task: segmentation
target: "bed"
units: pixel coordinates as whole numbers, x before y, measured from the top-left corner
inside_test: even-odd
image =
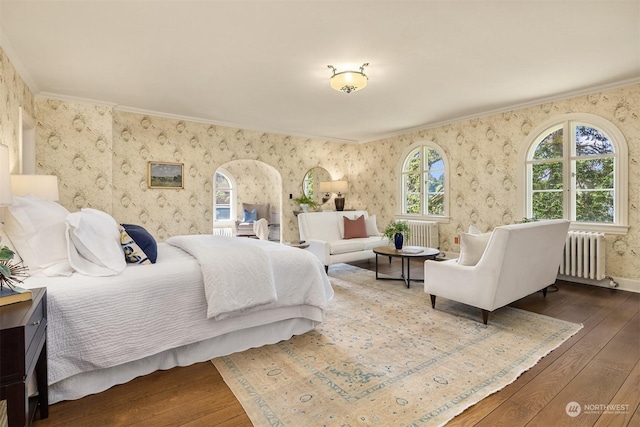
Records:
[[[50,403],[81,398],[161,369],[184,366],[255,347],[278,342],[313,329],[323,318],[323,310],[334,294],[323,267],[314,255],[303,250],[267,241],[207,235],[173,237],[157,245],[157,258],[155,264],[127,264],[118,274],[91,276],[75,271],[69,275],[46,275],[39,269],[23,283],[24,287],[33,288],[46,286],[48,303],[48,378]],[[53,271],[63,271],[59,264]],[[236,305],[228,303],[238,298]],[[1,244],[8,244],[4,237]]]

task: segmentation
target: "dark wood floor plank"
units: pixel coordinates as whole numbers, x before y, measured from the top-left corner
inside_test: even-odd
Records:
[[[617,393],[608,403],[614,405],[627,405],[629,409],[613,414],[603,415],[599,417],[593,427],[619,427],[635,425],[640,425],[640,422],[632,423],[632,417],[639,412],[640,404],[640,362],[637,362],[633,370]],[[636,335],[638,334],[636,330]]]
[[[603,299],[598,305],[600,309],[591,313],[591,306],[583,313],[577,317],[583,322],[583,329],[545,357],[536,365],[519,377],[517,381],[509,385],[499,392],[484,399],[455,418],[455,425],[466,426],[476,425],[492,412],[498,408],[539,375],[557,360],[563,357],[572,347],[586,336],[604,319],[616,311],[631,295],[627,293],[618,293],[610,296],[607,300]],[[526,301],[535,299],[531,296],[521,300],[521,309],[527,308]]]
[[[562,357],[558,359],[512,396],[498,408],[476,425],[491,427],[503,426],[510,427],[514,425],[514,419],[520,426],[531,422],[548,403],[603,349],[613,336],[619,332],[638,312],[639,302],[637,297],[640,295],[634,295],[626,299],[621,306],[596,325],[588,334],[583,333],[580,338]],[[536,425],[535,421],[530,425]]]
[[[618,391],[629,377],[640,357],[640,348],[637,341],[640,328],[640,312],[636,314],[595,356],[536,416],[536,424],[551,423],[564,413],[568,403],[576,402],[582,405],[606,405],[610,403]],[[578,416],[581,423],[593,426],[602,414],[596,411],[584,411]],[[597,384],[592,383],[594,377],[599,379]]]

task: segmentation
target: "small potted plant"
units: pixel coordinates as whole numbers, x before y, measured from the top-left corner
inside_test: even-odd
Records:
[[[303,212],[307,212],[308,208],[315,209],[316,209],[318,205],[314,200],[303,194],[303,195],[299,197],[294,199],[295,202],[299,204]]]
[[[384,229],[383,236],[387,238],[390,242],[394,242],[396,250],[402,249],[405,237],[408,241],[411,235],[411,230],[405,221],[399,221],[397,222],[392,222]]]
[[[22,265],[22,262],[13,262],[14,252],[6,246],[0,244],[0,291],[6,286],[13,291],[16,283],[22,283],[23,279],[27,276],[26,272],[27,268]]]

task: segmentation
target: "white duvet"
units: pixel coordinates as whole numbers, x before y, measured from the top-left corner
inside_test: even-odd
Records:
[[[215,237],[211,235],[193,235],[170,237],[165,243],[181,248],[196,258],[201,266],[203,277],[205,294],[208,307],[207,317],[217,319],[222,319],[234,314],[276,301],[277,297],[272,268],[272,262],[267,252],[260,245],[252,244],[250,239],[243,239],[239,241],[235,238],[225,237]],[[238,242],[242,244],[230,244]]]
[[[165,350],[192,343],[241,329],[283,320],[283,311],[278,307],[297,306],[313,306],[323,309],[332,297],[333,292],[322,266],[316,257],[306,251],[260,240],[208,236],[213,239],[226,239],[230,247],[239,244],[258,246],[266,252],[271,263],[276,295],[276,301],[241,311],[241,315],[215,320],[207,318],[207,306],[201,270],[197,260],[179,248],[163,243],[158,246],[158,262],[153,265],[130,265],[119,276],[105,277],[88,277],[75,273],[69,277],[29,277],[24,284],[27,288],[47,286],[48,316],[48,333],[49,385],[79,373],[115,366],[149,356]],[[219,273],[223,277],[230,277],[238,272],[222,268]]]

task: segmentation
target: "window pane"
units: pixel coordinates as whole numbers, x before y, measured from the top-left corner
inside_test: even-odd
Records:
[[[407,193],[415,193],[420,194],[420,174],[408,174],[404,176],[405,181],[404,185],[405,191]]]
[[[598,158],[596,159],[584,160],[576,161],[576,185],[578,189],[604,189],[611,190],[614,186],[614,158]]]
[[[407,174],[403,175],[403,181],[405,209],[405,213],[421,213],[421,205],[420,196],[421,192],[420,187],[421,187],[420,178],[421,174],[417,173],[415,174]]]
[[[444,215],[444,192],[439,192],[437,193],[433,193],[429,194],[428,201],[428,212],[425,212],[429,215]]]
[[[532,198],[532,213],[534,218],[541,219],[559,219],[563,218],[563,195],[561,191],[545,191],[541,192],[534,192]]]
[[[229,180],[223,175],[219,173],[215,173],[215,188],[218,189],[224,188],[226,189],[231,188],[231,186]]]
[[[560,128],[550,133],[543,139],[539,143],[533,155],[533,159],[547,159],[562,158],[563,154],[563,128]]]
[[[603,190],[590,191],[586,190],[578,190],[576,194],[576,221],[613,223],[614,213],[614,192]]]
[[[221,205],[217,205],[216,208],[216,215],[215,220],[218,221],[225,220],[229,220],[230,218],[230,207],[228,204],[227,206]]]
[[[428,171],[433,169],[444,170],[444,163],[439,153],[435,150],[429,148],[425,148],[427,159],[427,163],[426,167]]]
[[[598,130],[587,126],[576,126],[575,131],[576,155],[579,156],[593,155],[610,154],[614,153],[613,145],[607,136]]]
[[[417,149],[408,155],[403,168],[403,172],[416,172],[420,171],[421,167],[420,155],[420,151],[421,150]]]
[[[552,163],[534,164],[532,166],[532,188],[534,191],[538,190],[563,189],[563,164],[560,162],[550,162]]]
[[[420,213],[420,195],[418,194],[407,194],[405,199],[406,213],[416,214]]]
[[[216,192],[216,205],[230,205],[231,198],[231,194],[230,190],[219,190],[217,191]]]

